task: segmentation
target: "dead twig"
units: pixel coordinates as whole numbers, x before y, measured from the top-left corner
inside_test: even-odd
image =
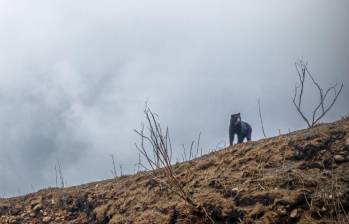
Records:
[[[143,164],[139,164],[147,170],[152,170],[151,174],[154,180],[155,180],[164,186],[169,190],[174,193],[185,201],[192,206],[197,207],[196,203],[194,203],[189,193],[184,189],[183,185],[177,177],[175,176],[171,162],[172,153],[172,149],[170,137],[168,128],[166,128],[164,133],[160,124],[158,116],[150,110],[147,106],[144,112],[146,120],[146,128],[143,123],[141,130],[134,130],[141,138],[140,144],[136,144],[136,147],[142,156],[146,159],[149,169]],[[158,178],[156,174],[162,174],[166,177],[164,179]],[[193,145],[192,143],[190,153],[191,158]],[[147,130],[147,134],[145,131],[145,128]]]
[[[117,177],[116,165],[115,164],[114,155],[112,154],[113,155],[109,155],[111,156],[113,169],[111,171],[113,178],[116,179]]]
[[[56,163],[54,167],[55,171],[56,187],[58,187],[58,178],[60,182],[60,187],[63,188],[64,188],[65,184],[64,183],[64,179],[63,175],[61,162],[57,159]]]
[[[265,139],[267,137],[265,132],[264,125],[262,117],[261,109],[260,98],[258,98],[258,102],[259,116],[261,124],[262,132]]]
[[[331,86],[325,90],[321,87],[309,70],[307,63],[302,60],[297,61],[299,62],[295,62],[295,67],[297,71],[299,82],[295,86],[294,95],[292,98],[293,103],[297,111],[304,121],[305,121],[309,128],[314,127],[327,113],[333,106],[337,100],[343,88],[343,82],[337,89],[337,84]],[[305,81],[307,76],[308,76],[318,91],[319,97],[319,101],[313,110],[310,118],[307,117],[302,109],[302,102],[304,91],[305,85]],[[332,99],[328,99],[330,95],[332,95]]]

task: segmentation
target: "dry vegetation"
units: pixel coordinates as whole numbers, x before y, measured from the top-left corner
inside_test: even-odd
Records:
[[[190,161],[173,165],[173,175],[184,192],[192,201],[193,205],[160,183],[162,179],[166,185],[166,172],[157,172],[149,171],[105,181],[67,188],[52,188],[19,197],[0,200],[0,223],[191,223],[349,223],[349,119],[345,118],[334,123],[318,125],[312,128],[272,138],[233,146]]]

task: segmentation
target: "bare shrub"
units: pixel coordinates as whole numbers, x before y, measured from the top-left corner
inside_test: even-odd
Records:
[[[58,160],[57,159],[55,166],[54,165],[55,173],[55,177],[56,187],[58,187],[58,182],[60,182],[60,187],[64,188],[65,184],[64,186],[64,179],[62,169],[62,165],[60,161]]]
[[[113,178],[116,179],[117,177],[117,173],[116,166],[114,158],[114,157],[113,153],[111,156],[110,154],[112,161],[112,167],[113,169],[111,171]]]
[[[189,190],[184,188],[185,184],[183,184],[175,174],[174,170],[174,166],[171,165],[172,157],[172,144],[167,126],[164,132],[161,126],[158,115],[152,112],[149,107],[146,106],[144,112],[146,120],[146,125],[142,124],[141,130],[134,130],[141,138],[140,144],[136,144],[136,147],[140,153],[145,159],[149,168],[139,160],[139,165],[149,172],[153,179],[162,187],[178,196],[188,204],[194,210],[196,214],[201,214],[207,218],[211,223],[215,223],[208,212],[205,204],[198,204],[194,202]],[[189,151],[189,158],[192,159],[197,157],[199,153],[201,133],[200,132],[196,144],[196,150],[194,147],[195,141],[192,142]],[[187,173],[191,172],[188,167]],[[190,220],[189,215],[188,218]]]
[[[188,151],[186,147],[183,143],[182,146],[183,151],[182,156],[182,160],[183,162],[188,161],[194,160],[195,159],[202,155],[202,148],[200,148],[201,132],[199,132],[197,140],[196,141],[192,140],[189,148]]]
[[[182,184],[179,179],[175,176],[173,168],[171,164],[172,158],[172,148],[171,141],[168,128],[166,128],[164,132],[160,124],[158,115],[152,112],[147,106],[144,111],[145,116],[146,120],[146,127],[143,123],[141,130],[134,130],[141,138],[140,144],[136,144],[136,148],[138,149],[140,153],[146,160],[148,167],[144,164],[139,164],[146,170],[150,170],[153,172],[150,172],[154,180],[158,182],[158,183],[184,200],[189,204],[195,207],[198,207],[193,201],[191,196],[188,191],[185,190]],[[166,177],[164,178],[158,177],[162,174]]]
[[[120,177],[123,177],[124,176],[123,169],[123,165],[121,164],[119,165],[120,171]]]
[[[64,192],[64,189],[63,189],[65,185],[61,162],[57,159],[56,163],[54,167],[55,171],[55,175],[56,187],[61,187],[58,189],[57,202],[57,206],[62,209],[63,208],[66,206],[67,198]]]
[[[311,73],[308,68],[308,64],[302,60],[297,61],[299,62],[295,62],[295,66],[298,74],[299,82],[295,86],[294,95],[292,99],[293,103],[301,117],[305,121],[309,128],[317,124],[327,113],[333,106],[337,100],[343,88],[343,84],[342,82],[338,89],[337,84],[336,84],[326,89],[326,91],[322,88]],[[311,117],[307,117],[302,109],[302,101],[304,92],[305,84],[306,77],[309,77],[312,83],[318,91],[319,101],[313,110]],[[329,96],[332,95],[332,98]]]

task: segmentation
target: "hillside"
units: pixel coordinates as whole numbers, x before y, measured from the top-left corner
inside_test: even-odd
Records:
[[[242,144],[220,150],[192,161],[174,165],[174,172],[192,199],[199,207],[193,207],[154,180],[149,172],[141,172],[134,175],[62,189],[58,188],[51,188],[23,196],[7,199],[0,199],[0,223],[148,223],[311,223],[349,223],[349,119],[345,118],[334,123],[317,125],[317,127],[271,138]]]

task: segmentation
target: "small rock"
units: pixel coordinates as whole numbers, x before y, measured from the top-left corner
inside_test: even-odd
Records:
[[[341,155],[335,155],[334,158],[335,162],[340,163],[345,161],[345,158]]]
[[[47,216],[43,218],[42,221],[42,222],[47,223],[51,221],[51,217]]]
[[[349,138],[347,138],[345,144],[345,149],[348,150],[349,150]]]
[[[342,151],[337,154],[339,154],[345,157],[345,156],[349,155],[349,151]]]
[[[33,211],[35,212],[41,210],[42,208],[43,207],[41,203],[38,204],[33,207]]]
[[[15,224],[19,221],[17,219],[13,218],[14,219],[10,219],[10,223],[13,224]]]
[[[38,198],[37,198],[32,201],[31,202],[30,204],[32,208],[38,204],[40,204],[42,202],[42,198],[40,197]]]
[[[234,192],[238,192],[239,190],[239,188],[237,187],[235,187],[231,189],[233,193]]]
[[[97,220],[97,221],[102,222],[104,221],[106,212],[108,211],[109,207],[108,203],[107,205],[103,205],[94,209],[94,213]]]
[[[22,210],[23,208],[23,206],[18,204],[16,206],[15,204],[15,209]]]
[[[279,207],[277,210],[278,213],[282,215],[285,215],[287,213],[286,209],[282,206],[283,207]]]
[[[293,219],[298,217],[298,210],[297,209],[293,209],[290,213],[290,218],[292,218]]]
[[[88,202],[93,203],[94,201],[92,197],[90,195],[87,199]]]

